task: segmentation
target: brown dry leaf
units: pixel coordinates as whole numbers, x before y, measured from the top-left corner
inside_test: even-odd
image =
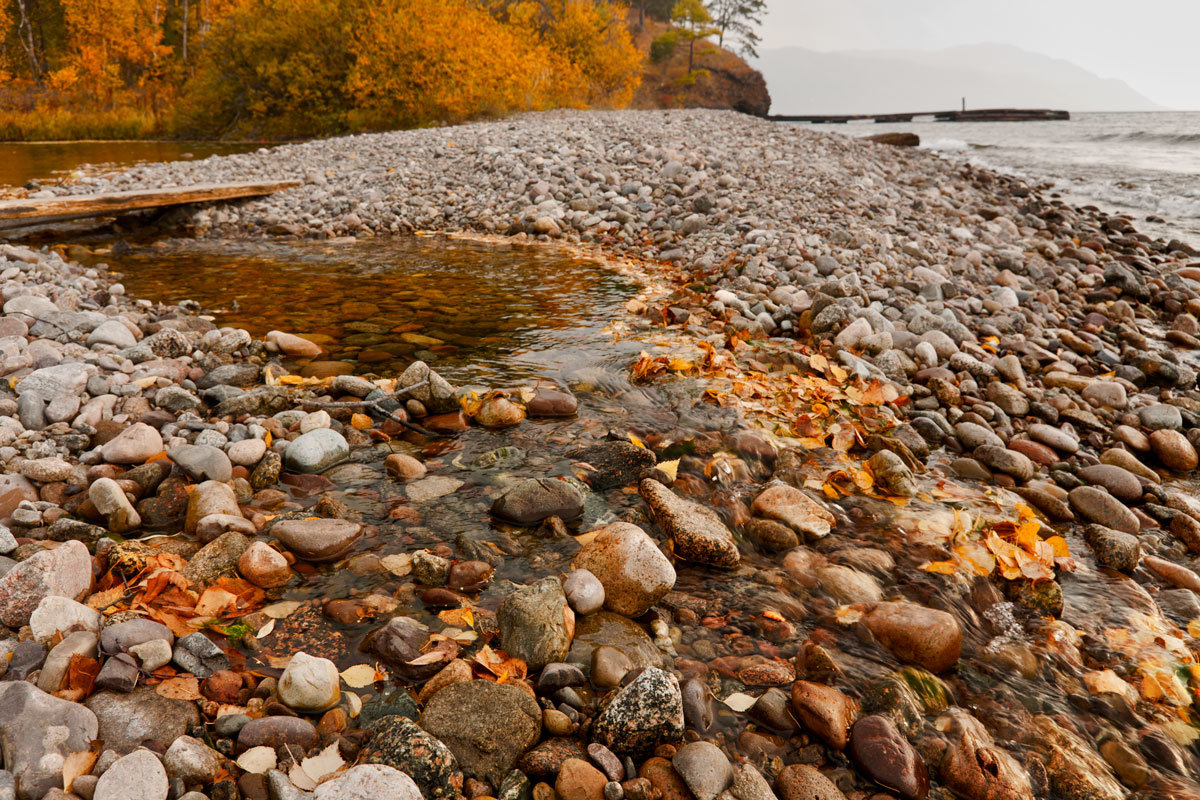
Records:
[[[179,700],[193,701],[203,699],[199,689],[199,679],[192,676],[180,676],[171,678],[165,680],[156,687],[156,693],[167,698]]]
[[[115,603],[125,596],[127,589],[123,586],[116,586],[114,587],[94,594],[88,598],[87,604],[90,608],[97,609],[102,609]],[[111,610],[115,612],[115,608]]]
[[[210,586],[201,595],[195,606],[195,614],[200,617],[217,617],[228,609],[236,610],[238,599],[236,595],[229,591],[216,586]]]
[[[446,609],[437,614],[440,620],[448,625],[467,628],[473,627],[475,617],[472,608],[468,607],[454,609]]]
[[[79,692],[86,696],[91,693],[95,680],[99,673],[101,666],[99,660],[76,653],[72,655],[62,685],[63,689]]]

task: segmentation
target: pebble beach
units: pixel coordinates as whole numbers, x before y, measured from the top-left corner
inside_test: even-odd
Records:
[[[340,242],[433,232],[570,251],[617,263],[644,285],[610,331],[645,348],[618,376],[583,375],[554,386],[455,386],[422,360],[395,374],[359,374],[295,330],[251,336],[189,305],[132,297],[118,276],[68,243],[0,243],[0,654],[0,798],[112,800],[482,798],[505,800],[1000,800],[1200,797],[1195,706],[1200,688],[1200,505],[1195,484],[1200,440],[1200,250],[1138,233],[1135,219],[1065,203],[1048,186],[944,160],[931,153],[815,133],[725,111],[542,113],[461,126],[327,139],[196,161],[153,164],[30,190],[36,197],[240,181],[301,180],[300,187],[245,203],[173,210],[156,223],[178,237]],[[635,433],[591,412],[604,406],[648,408]]]

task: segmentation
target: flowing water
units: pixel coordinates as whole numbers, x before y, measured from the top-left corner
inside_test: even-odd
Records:
[[[0,189],[6,186],[21,186],[34,179],[47,183],[67,177],[81,168],[99,169],[128,167],[140,163],[200,159],[215,155],[224,155],[252,150],[261,145],[251,143],[192,142],[179,141],[78,141],[74,142],[40,142],[24,143],[0,142]]]

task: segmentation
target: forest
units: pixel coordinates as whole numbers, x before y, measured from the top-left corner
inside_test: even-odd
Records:
[[[698,38],[742,35],[746,48],[754,47],[753,21],[762,0],[631,0],[171,0],[0,0],[0,140],[170,137],[280,139],[459,122],[473,118],[560,107],[625,107],[639,85],[647,55],[636,46],[634,33],[649,21],[675,22],[691,48]]]

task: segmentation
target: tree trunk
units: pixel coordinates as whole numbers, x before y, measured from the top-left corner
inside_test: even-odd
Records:
[[[689,75],[693,72],[694,52],[694,48],[697,38],[694,33],[689,40],[688,65],[688,73]]]
[[[182,45],[182,62],[186,65],[188,61],[188,41],[189,13],[190,7],[189,0],[183,0]]]
[[[18,25],[18,39],[26,52],[30,67],[31,75],[37,83],[41,84],[42,72],[35,46],[33,28],[28,17],[25,0],[17,0],[17,6],[20,12],[21,19]],[[25,33],[22,37],[22,29]]]

